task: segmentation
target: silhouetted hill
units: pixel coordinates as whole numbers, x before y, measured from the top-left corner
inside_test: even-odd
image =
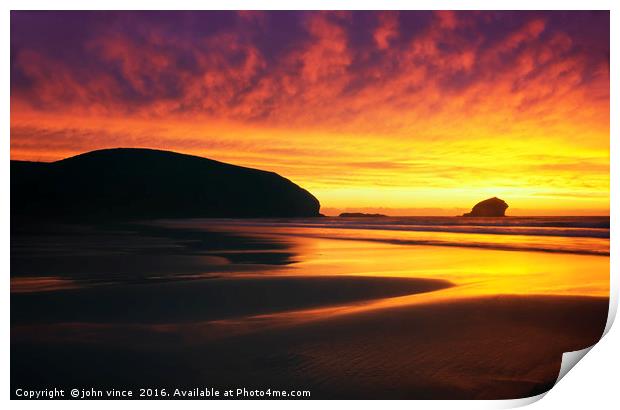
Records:
[[[232,165],[204,158],[165,151],[145,149],[117,148],[89,152],[52,163],[11,161],[11,215],[47,219],[115,219],[195,217],[306,217],[319,216],[319,201],[307,191],[275,173]]]
[[[478,203],[473,207],[471,212],[463,214],[464,217],[501,217],[505,216],[505,211],[508,207],[508,204],[504,201],[496,197],[493,197]]]

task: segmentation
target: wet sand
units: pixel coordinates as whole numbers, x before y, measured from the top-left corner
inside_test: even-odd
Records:
[[[224,389],[240,386],[249,388],[310,389],[314,398],[401,398],[478,398],[493,399],[525,397],[543,392],[552,387],[560,368],[562,352],[582,349],[596,342],[604,329],[608,302],[606,298],[499,296],[374,310],[307,321],[271,322],[246,323],[242,321],[198,322],[171,325],[89,324],[69,324],[20,326],[12,330],[12,385],[17,386],[28,381],[28,385],[79,387],[135,387],[154,385],[171,389],[209,386]]]
[[[46,292],[14,293],[10,299],[13,311],[12,322],[18,324],[71,322],[112,323],[180,323],[223,319],[334,306],[377,299],[429,292],[453,286],[450,282],[442,280],[407,278],[384,278],[347,276],[289,277],[278,276],[274,277],[243,277],[164,281],[152,283],[95,286],[87,288],[59,290]]]
[[[142,230],[120,230],[63,236],[12,237],[11,387],[120,388],[258,388],[311,390],[312,398],[385,399],[418,398],[520,398],[540,393],[552,387],[559,371],[562,352],[582,349],[597,342],[604,328],[608,309],[608,256],[393,245],[389,243],[301,237],[191,231],[148,226]],[[127,269],[132,275],[108,275]]]

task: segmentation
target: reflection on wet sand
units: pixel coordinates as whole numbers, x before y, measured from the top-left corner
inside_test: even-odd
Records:
[[[66,245],[70,249],[91,249],[87,267],[27,236],[12,240],[12,383],[22,381],[43,385],[51,381],[116,386],[151,383],[201,385],[208,379],[211,384],[311,388],[322,397],[371,398],[514,398],[542,392],[553,384],[563,351],[581,349],[597,341],[605,324],[609,286],[608,238],[550,239],[545,246],[563,246],[552,252],[517,250],[541,239],[523,241],[510,235],[494,235],[503,243],[518,243],[509,251],[485,247],[427,246],[393,243],[393,232],[356,229],[299,227],[251,226],[191,221],[194,228],[167,222],[133,226],[104,240],[95,232],[92,237],[107,244],[100,255],[86,239]],[[81,365],[68,357],[96,358],[97,367]],[[442,241],[458,241],[454,233],[430,232]],[[145,244],[128,249],[110,245],[118,235],[121,243]]]
[[[11,293],[32,293],[52,291],[68,289],[74,289],[82,287],[72,280],[59,277],[47,276],[38,276],[36,277],[21,277],[11,278]]]

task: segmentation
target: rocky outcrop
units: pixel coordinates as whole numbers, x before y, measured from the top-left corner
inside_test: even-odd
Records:
[[[309,192],[276,173],[232,165],[200,157],[159,150],[123,148],[94,151],[51,163],[11,161],[11,216],[44,219],[139,219],[162,218],[217,217],[246,218],[251,217],[319,217],[320,202]]]
[[[462,216],[467,217],[505,217],[505,211],[508,207],[508,204],[504,201],[496,197],[493,197],[478,203],[473,207],[471,212],[463,214]]]

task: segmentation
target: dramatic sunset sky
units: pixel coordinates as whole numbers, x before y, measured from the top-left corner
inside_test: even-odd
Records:
[[[323,213],[331,214],[344,210],[375,211],[393,214],[453,215],[488,197],[498,196],[510,203],[509,214],[607,215],[609,208],[609,12],[92,12],[11,12],[11,158],[49,162],[90,150],[114,147],[145,147],[172,150],[277,172],[311,191],[321,201]]]

